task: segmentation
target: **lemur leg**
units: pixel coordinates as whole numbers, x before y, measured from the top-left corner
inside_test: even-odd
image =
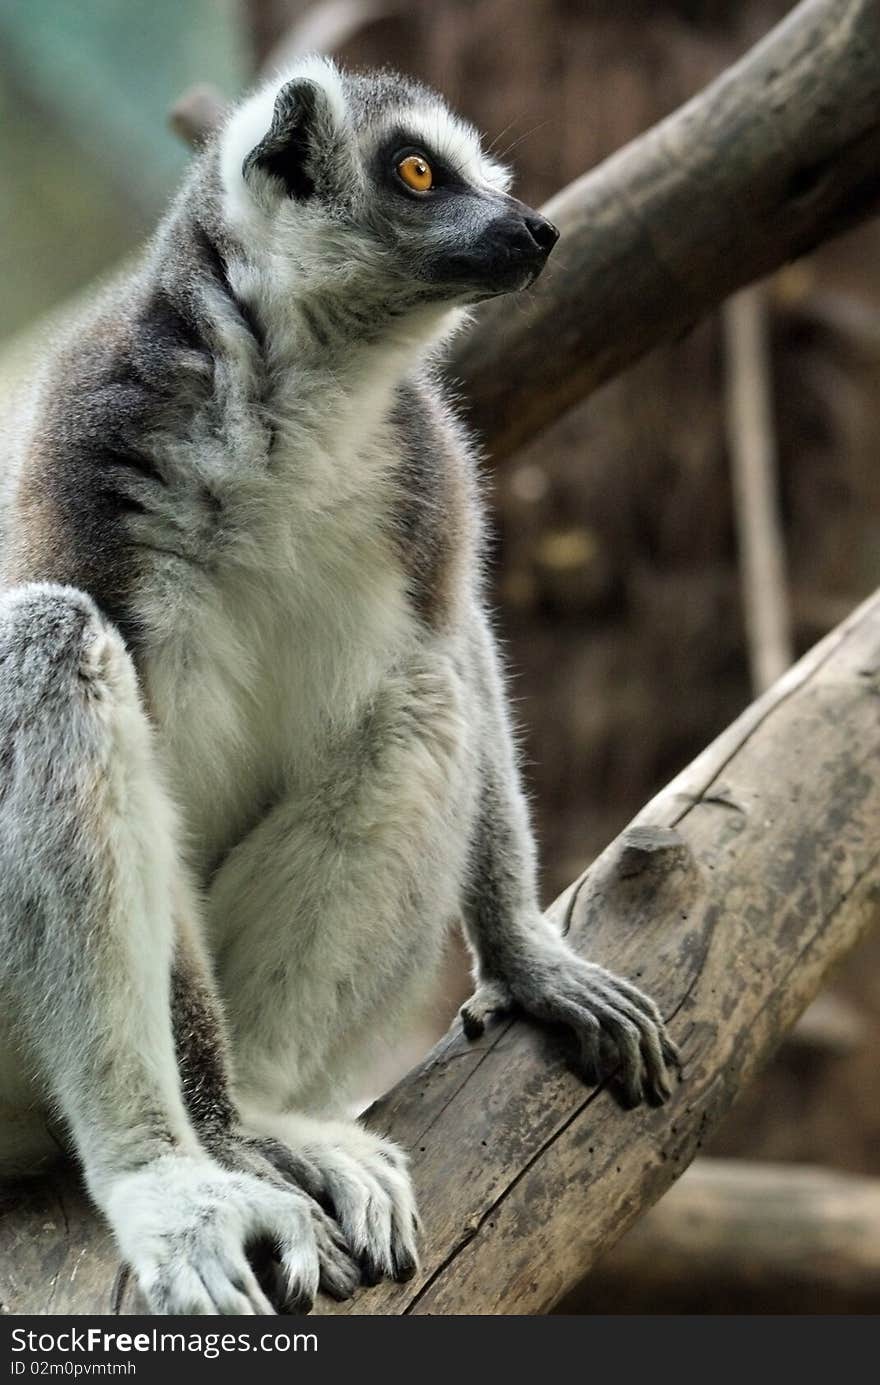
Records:
[[[541,913],[537,892],[533,840],[518,771],[499,672],[489,633],[483,627],[478,658],[486,721],[482,752],[480,803],[474,825],[463,913],[466,932],[476,957],[477,990],[460,1011],[467,1036],[480,1036],[490,1016],[519,1009],[538,1019],[570,1027],[578,1042],[583,1073],[589,1082],[614,1069],[627,1103],[662,1102],[669,1094],[669,1068],[678,1065],[677,1053],[654,1002],[629,982],[581,958]]]
[[[317,1201],[312,1208],[313,1227],[320,1252],[320,1287],[336,1300],[351,1296],[362,1276],[338,1227],[317,1203],[323,1192],[323,1178],[299,1143],[284,1145],[277,1138],[245,1132],[233,1094],[229,1051],[221,1005],[200,936],[192,926],[193,910],[184,904],[179,915],[171,977],[171,1013],[175,1050],[185,1106],[200,1143],[217,1162],[231,1171],[254,1175],[279,1187],[293,1185]],[[272,1256],[261,1257],[262,1276],[277,1303],[288,1303],[283,1278]]]
[[[34,1099],[53,1107],[67,1125],[93,1197],[110,1221],[123,1256],[133,1267],[154,1311],[174,1313],[269,1313],[274,1309],[258,1285],[245,1253],[253,1242],[277,1245],[286,1276],[283,1306],[310,1302],[319,1284],[322,1253],[311,1200],[295,1190],[223,1168],[201,1147],[183,1102],[170,1016],[170,980],[175,943],[173,918],[180,896],[173,815],[154,769],[149,727],[139,701],[133,667],[118,635],[103,622],[88,597],[69,588],[34,585],[11,590],[0,598],[0,749],[4,767],[0,804],[0,991],[7,1021],[28,1066],[36,1073]]]
[[[352,1122],[336,1119],[351,1103],[353,1079],[383,1041],[391,1042],[431,988],[442,960],[449,922],[455,918],[466,851],[467,806],[462,800],[467,750],[457,677],[439,660],[389,680],[360,724],[327,749],[319,767],[314,767],[227,858],[210,887],[209,922],[233,1045],[238,1099],[251,1127],[303,1150],[322,1171],[324,1188],[348,1240],[362,1258],[366,1275],[407,1276],[415,1267],[414,1204],[403,1157],[392,1145]]]

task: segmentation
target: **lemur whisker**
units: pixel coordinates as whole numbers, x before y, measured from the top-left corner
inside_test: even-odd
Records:
[[[549,119],[545,119],[524,132],[509,144],[499,156],[500,159],[505,160],[509,158],[512,152],[524,142],[542,129],[554,122]]]

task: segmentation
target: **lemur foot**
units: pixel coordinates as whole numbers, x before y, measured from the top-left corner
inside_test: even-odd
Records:
[[[507,960],[504,978],[484,979],[460,1011],[465,1033],[470,1039],[480,1036],[491,1017],[517,1010],[548,1023],[563,1025],[573,1032],[578,1044],[580,1066],[585,1080],[592,1084],[613,1072],[626,1104],[634,1107],[644,1101],[660,1105],[671,1093],[670,1070],[680,1070],[680,1058],[656,1004],[633,984],[579,957],[563,938],[542,930],[517,949],[516,956]]]
[[[351,1252],[360,1264],[363,1282],[372,1286],[387,1277],[401,1283],[414,1276],[418,1263],[416,1239],[418,1219],[405,1156],[395,1145],[352,1122],[328,1120],[293,1114],[261,1114],[248,1120],[248,1127],[274,1143],[276,1167],[284,1171],[284,1153],[292,1160],[288,1177],[331,1211]]]
[[[336,1227],[311,1200],[289,1186],[277,1186],[247,1173],[229,1172],[205,1156],[168,1155],[115,1181],[103,1202],[123,1256],[132,1267],[153,1313],[177,1315],[253,1315],[310,1311],[320,1286],[336,1297],[348,1297],[358,1282],[358,1272]],[[262,1288],[248,1256],[265,1251]]]
[[[201,1143],[214,1160],[230,1171],[249,1174],[282,1188],[293,1186],[319,1202],[323,1183],[318,1170],[306,1156],[289,1148],[274,1138],[224,1130],[215,1139],[201,1133]]]
[[[343,1253],[343,1263],[334,1274],[330,1267],[332,1257],[328,1257],[326,1269],[322,1267],[320,1289],[331,1297],[340,1300],[350,1297],[362,1279],[360,1265],[351,1257],[339,1227],[322,1205],[323,1183],[320,1172],[304,1154],[295,1151],[273,1138],[251,1136],[241,1132],[224,1131],[213,1141],[203,1136],[202,1142],[212,1158],[228,1170],[256,1177],[284,1190],[294,1187],[311,1199],[316,1235],[321,1246],[329,1237]],[[264,1268],[271,1282],[276,1276],[272,1262],[266,1262]]]

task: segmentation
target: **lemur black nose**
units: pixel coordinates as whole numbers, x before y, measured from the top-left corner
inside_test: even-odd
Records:
[[[533,214],[525,218],[525,225],[531,237],[539,248],[548,256],[559,238],[559,231],[554,224],[540,215]]]

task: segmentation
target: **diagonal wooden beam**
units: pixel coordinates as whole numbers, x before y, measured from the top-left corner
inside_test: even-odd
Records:
[[[873,214],[880,206],[880,9],[877,0],[805,0],[768,36],[684,107],[558,194],[543,209],[564,233],[543,277],[529,294],[488,304],[456,346],[449,370],[462,384],[471,419],[495,460],[504,458],[581,399],[657,345],[679,337],[736,289],[770,272]]]

